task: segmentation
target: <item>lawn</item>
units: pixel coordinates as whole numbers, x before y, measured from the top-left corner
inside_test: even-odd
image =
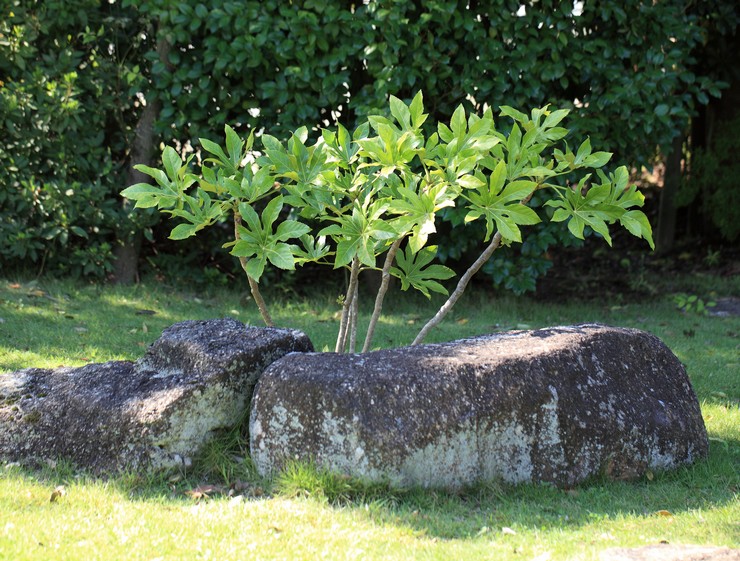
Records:
[[[107,480],[96,479],[60,464],[35,472],[11,465],[0,466],[0,560],[61,559],[534,559],[596,559],[603,548],[647,545],[660,543],[740,546],[740,352],[740,318],[682,313],[668,291],[636,302],[609,299],[556,303],[472,291],[429,340],[442,341],[499,330],[596,321],[612,325],[644,329],[660,337],[685,364],[698,395],[711,441],[709,458],[690,467],[632,482],[594,481],[575,489],[562,490],[543,485],[508,486],[494,483],[457,494],[415,490],[395,491],[317,472],[299,465],[272,481],[256,477],[240,446],[237,432],[212,445],[191,471],[147,478],[131,473]],[[245,289],[188,291],[150,281],[133,287],[92,286],[68,281],[26,282],[0,278],[0,374],[29,366],[51,367],[138,358],[165,327],[177,321],[229,316],[259,326],[259,316]],[[272,312],[277,325],[305,330],[319,350],[332,348],[338,322],[336,296],[327,290],[309,298],[274,290]],[[434,309],[424,298],[402,298],[397,291],[390,295],[375,341],[376,346],[407,345]],[[740,293],[740,280],[698,277],[685,279],[686,286],[699,287],[703,298]],[[53,492],[61,485],[65,494]]]

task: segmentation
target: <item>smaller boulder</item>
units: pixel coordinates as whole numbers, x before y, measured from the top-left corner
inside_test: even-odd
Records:
[[[276,472],[291,460],[312,461],[335,472],[400,486],[439,487],[453,489],[499,478],[511,483],[546,482],[569,487],[601,473],[616,479],[637,477],[651,470],[665,470],[691,462],[707,454],[708,441],[698,402],[682,364],[658,338],[642,331],[594,325],[580,325],[491,335],[443,344],[423,345],[358,354],[309,353],[288,355],[273,363],[261,377],[255,390],[250,421],[250,447],[254,463],[261,474]]]
[[[81,368],[31,369],[0,375],[0,459],[38,464],[48,460],[68,459],[78,466],[98,473],[128,469],[156,470],[188,462],[217,431],[233,427],[244,418],[257,379],[269,364],[291,351],[312,351],[312,344],[305,334],[295,330],[249,327],[233,319],[182,322],[165,329],[162,335],[136,363],[121,361],[87,365]]]

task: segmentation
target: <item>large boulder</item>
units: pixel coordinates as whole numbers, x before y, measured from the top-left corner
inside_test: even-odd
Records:
[[[134,363],[122,361],[88,365],[80,368],[28,369],[0,376],[0,460],[38,463],[64,458],[95,473],[126,469],[156,470],[188,462],[217,431],[235,426],[245,417],[255,383],[267,366],[289,352],[313,350],[310,341],[303,333],[293,330],[248,327],[232,319],[188,321],[168,327],[141,359]]]
[[[272,474],[292,460],[310,461],[333,471],[399,486],[427,486],[453,489],[483,481],[501,479],[507,482],[548,482],[567,487],[603,473],[612,478],[629,478],[691,462],[707,454],[708,443],[699,405],[682,364],[658,338],[640,331],[591,324],[491,335],[444,344],[425,345],[348,355],[308,353],[288,355],[272,364],[261,377],[255,390],[250,420],[250,449],[259,473]]]

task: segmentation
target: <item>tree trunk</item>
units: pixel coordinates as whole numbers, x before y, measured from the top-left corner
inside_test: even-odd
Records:
[[[155,147],[154,125],[160,112],[160,103],[154,99],[147,102],[136,125],[133,142],[130,153],[129,169],[126,178],[126,186],[138,183],[150,183],[150,177],[134,169],[133,165],[140,164],[152,166]],[[113,281],[118,284],[131,284],[138,281],[138,265],[139,255],[143,239],[143,233],[141,227],[128,218],[117,233],[118,244],[114,251],[115,260],[114,265]],[[159,38],[156,49],[160,59],[166,63],[170,47],[169,42]],[[134,205],[128,200],[123,198],[123,208],[128,216]]]
[[[675,239],[677,208],[675,200],[680,187],[681,175],[682,150],[684,137],[682,132],[673,140],[670,154],[666,157],[664,184],[661,192],[659,210],[658,225],[656,235],[656,251],[661,254],[667,253],[672,249]]]

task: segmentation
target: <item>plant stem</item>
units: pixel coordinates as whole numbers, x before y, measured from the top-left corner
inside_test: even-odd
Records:
[[[431,329],[438,325],[452,308],[462,295],[472,277],[477,273],[480,268],[488,261],[495,250],[499,247],[501,240],[501,236],[500,232],[496,232],[488,246],[473,264],[464,274],[460,279],[454,291],[432,319],[428,321],[411,344],[416,345],[421,343]]]
[[[258,283],[252,277],[247,274],[251,292],[260,312],[262,319],[267,327],[274,327],[274,323],[268,311],[267,307],[259,289]],[[242,266],[246,274],[246,258],[239,258]]]
[[[391,267],[401,243],[405,236],[394,241],[387,254],[382,271],[381,283],[376,298],[372,317],[371,318],[362,350],[363,353],[368,352],[373,338],[375,329],[379,319],[382,309],[384,298],[389,286],[390,276],[389,271]]]
[[[350,316],[350,330],[349,349],[349,353],[355,353],[356,348],[359,308],[359,281],[355,285],[351,309]]]
[[[247,273],[247,263],[248,261],[246,257],[238,257],[239,261],[248,279],[252,296],[257,305],[264,323],[268,327],[273,327],[274,325],[273,321],[268,311],[267,307],[259,289],[258,283]],[[239,241],[239,237],[238,228],[241,224],[241,217],[236,209],[234,209],[234,229],[235,241]]]
[[[346,293],[337,341],[335,348],[335,352],[345,352],[347,341],[347,336],[351,311],[352,302],[354,298],[355,290],[357,283],[357,278],[359,274],[359,258],[355,257],[352,262],[349,285]]]

